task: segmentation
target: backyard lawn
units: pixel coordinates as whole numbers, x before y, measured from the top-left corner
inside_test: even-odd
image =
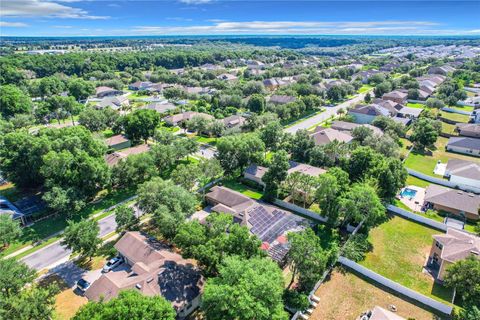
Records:
[[[394,305],[397,309],[397,314],[402,317],[419,320],[431,320],[433,315],[429,312],[380,288],[351,272],[344,272],[340,270],[334,270],[332,273],[319,288],[315,294],[320,300],[310,319],[316,320],[356,319],[364,312],[370,310],[376,305],[388,310],[388,305]]]
[[[466,123],[468,122],[470,118],[468,115],[464,115],[455,113],[446,112],[442,111],[441,113],[440,111],[440,116],[447,119],[457,122]]]
[[[261,192],[248,187],[234,180],[223,180],[222,182],[223,186],[227,187],[243,194],[253,199],[257,200],[263,197],[263,193],[261,193]]]
[[[418,292],[436,299],[445,303],[450,303],[452,295],[451,290],[434,283],[431,276],[422,272],[423,267],[426,261],[431,248],[433,239],[432,236],[441,232],[399,217],[395,216],[390,220],[371,230],[369,235],[369,239],[373,246],[372,252],[367,253],[365,260],[360,262],[360,264],[390,279]]]
[[[444,122],[441,122],[442,126],[442,132],[447,134],[454,135],[459,135],[455,132],[456,126],[452,124],[448,124]]]
[[[194,137],[194,141],[195,140],[200,143],[204,144],[208,144],[214,146],[216,144],[217,140],[217,138],[215,137],[210,137],[198,136],[198,135]]]
[[[443,137],[439,137],[436,143],[436,150],[431,152],[429,151],[425,153],[423,152],[411,152],[405,162],[406,167],[425,174],[428,175],[437,177],[441,177],[434,175],[433,171],[436,165],[437,161],[441,161],[442,163],[446,163],[450,159],[460,159],[477,162],[479,161],[476,158],[465,155],[445,151],[445,147],[449,139]]]
[[[368,91],[372,89],[373,87],[371,85],[365,84],[366,85],[362,85],[362,87],[361,87],[356,91],[359,93],[363,93]]]
[[[426,107],[426,105],[419,103],[407,103],[406,106],[412,108],[416,108],[425,109]]]

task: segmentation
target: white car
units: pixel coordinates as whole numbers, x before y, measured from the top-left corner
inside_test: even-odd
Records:
[[[104,266],[102,270],[103,273],[107,273],[112,270],[118,266],[123,262],[123,258],[119,256],[118,256],[109,260]]]

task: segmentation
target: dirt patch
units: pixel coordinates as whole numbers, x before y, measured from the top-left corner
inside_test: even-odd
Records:
[[[325,320],[356,319],[361,313],[378,306],[388,309],[389,305],[393,305],[398,309],[397,314],[406,318],[413,318],[417,320],[431,320],[433,314],[377,287],[349,272],[342,273],[338,270],[334,270],[329,278],[325,281],[315,293],[321,299],[310,319],[315,320]]]

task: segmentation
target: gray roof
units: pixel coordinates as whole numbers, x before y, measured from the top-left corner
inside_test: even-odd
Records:
[[[286,104],[292,102],[293,102],[297,99],[296,98],[292,96],[282,95],[272,95],[269,100],[270,103],[279,104]]]
[[[419,117],[419,116],[423,110],[424,109],[418,108],[403,107],[397,112],[404,115],[408,115],[412,116],[416,118]]]
[[[316,127],[315,132],[310,135],[313,139],[315,143],[315,145],[324,145],[334,141],[349,143],[353,138],[352,136],[344,132],[340,131],[330,128]]]
[[[157,111],[159,113],[165,113],[169,111],[174,110],[177,108],[174,104],[168,102],[166,103],[157,102],[155,103],[151,103],[141,108],[144,109],[148,109]]]
[[[459,159],[450,159],[447,164],[446,169],[450,175],[453,175],[471,179],[476,179],[480,181],[480,164],[476,162]]]
[[[480,207],[480,195],[477,195],[463,191],[448,188],[432,184],[427,187],[425,194],[425,201],[428,202],[467,213],[470,213],[474,215],[478,215],[478,211]]]
[[[384,116],[388,116],[390,115],[390,111],[382,106],[375,104],[371,104],[369,105],[357,105],[353,108],[348,111],[350,113],[365,114],[363,115],[379,116],[383,115]]]
[[[480,238],[471,234],[452,228],[448,228],[446,234],[439,234],[433,236],[436,241],[442,244],[443,248],[441,254],[441,259],[454,263],[455,262],[466,258],[470,255],[475,254],[478,256],[480,253]]]
[[[450,137],[447,146],[452,146],[465,148],[475,150],[480,150],[480,139],[473,138],[469,137]]]
[[[346,131],[350,132],[354,130],[355,128],[360,127],[366,127],[370,129],[376,134],[382,135],[383,131],[379,128],[376,127],[369,124],[360,124],[349,122],[336,120],[332,122],[331,127],[333,129],[341,131]]]
[[[457,126],[457,130],[459,131],[460,135],[475,136],[476,136],[480,137],[480,123],[475,124],[471,123],[458,123]]]

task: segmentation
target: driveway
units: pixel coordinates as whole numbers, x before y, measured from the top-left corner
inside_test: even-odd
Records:
[[[30,267],[36,270],[40,270],[54,267],[64,262],[68,261],[71,251],[60,244],[60,240],[59,240],[21,259],[25,263]],[[117,225],[115,221],[115,215],[113,214],[98,221],[100,229],[99,236],[103,237],[115,231]],[[143,213],[135,207],[136,214],[139,216]]]
[[[296,124],[290,127],[284,129],[285,132],[293,134],[297,131],[302,129],[306,130],[311,127],[327,120],[332,116],[336,116],[338,109],[346,109],[352,105],[356,104],[363,101],[365,96],[367,92],[359,94],[355,97],[333,107],[327,107],[325,111],[321,113],[308,118],[303,121]]]
[[[199,151],[194,154],[195,155],[202,158],[211,159],[215,157],[216,149],[206,144],[199,146]]]

